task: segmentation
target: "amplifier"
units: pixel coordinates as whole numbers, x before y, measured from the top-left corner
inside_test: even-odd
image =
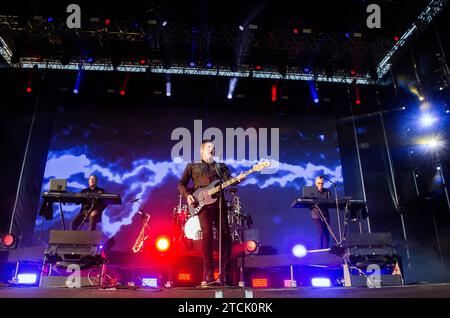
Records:
[[[392,246],[392,237],[390,232],[385,233],[348,233],[345,242],[345,247],[365,247],[386,246]]]
[[[350,247],[347,249],[350,256],[392,256],[397,255],[395,251],[392,247],[388,246],[386,247]]]
[[[51,230],[49,238],[49,244],[82,245],[100,245],[102,241],[102,233],[99,231],[65,231]]]
[[[399,286],[403,285],[402,275],[380,275],[380,286]],[[367,282],[367,280],[366,276],[362,275],[354,275],[350,277],[351,281],[351,286],[354,287],[368,287]]]

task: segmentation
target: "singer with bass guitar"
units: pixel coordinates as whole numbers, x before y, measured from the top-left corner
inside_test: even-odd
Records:
[[[219,191],[217,195],[222,197],[215,200],[212,204],[204,205],[197,213],[199,220],[202,233],[202,248],[205,278],[206,283],[210,283],[214,282],[213,238],[213,226],[221,230],[222,269],[220,271],[223,277],[218,277],[224,284],[231,284],[230,278],[231,252],[231,236],[228,221],[226,202],[223,196],[223,191]],[[189,163],[186,167],[178,184],[178,188],[181,195],[187,200],[188,204],[191,208],[198,208],[200,203],[201,199],[192,195],[196,190],[208,186],[215,181],[218,180],[225,182],[232,179],[228,167],[223,163],[218,163],[214,162],[215,148],[211,140],[206,140],[201,145],[200,149],[201,161],[197,162]],[[238,182],[245,178],[244,173],[235,179]],[[188,187],[191,180],[193,181],[193,188]],[[221,213],[218,206],[221,202]],[[219,214],[221,214],[221,219],[219,219]]]

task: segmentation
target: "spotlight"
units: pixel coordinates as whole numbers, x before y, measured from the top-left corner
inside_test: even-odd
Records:
[[[294,34],[298,34],[299,33],[299,29],[298,28],[294,28],[293,31]]]
[[[78,92],[78,89],[74,89],[73,92],[74,94],[78,94],[79,90]]]
[[[254,278],[250,281],[252,282],[252,287],[255,288],[267,288],[268,286],[268,279],[266,278]]]
[[[191,281],[191,274],[189,273],[178,273],[178,277],[177,275],[179,281]]]
[[[227,97],[228,99],[232,99],[233,98],[233,94],[237,84],[238,79],[236,78],[231,78],[229,82],[229,87]]]
[[[426,143],[429,147],[434,149],[435,148],[439,145],[439,141],[438,140],[434,138],[430,138],[427,142],[428,143]]]
[[[292,254],[296,257],[301,258],[307,255],[307,251],[305,247],[306,246],[304,246],[300,244],[296,244],[292,249]]]
[[[357,99],[355,103],[357,104],[355,105],[360,105],[361,104],[361,100]]]
[[[244,31],[244,26],[243,25],[239,25],[239,29],[240,31]]]
[[[250,240],[245,243],[245,249],[248,254],[252,253],[256,253],[258,250],[258,244],[257,242],[253,240]]]
[[[277,85],[275,84],[273,84],[271,90],[271,101],[273,102],[277,101]]]
[[[156,242],[156,247],[160,252],[164,252],[168,250],[170,246],[169,240],[165,237],[160,237],[162,238],[158,238]]]
[[[260,70],[262,70],[262,66],[258,64],[256,66],[255,64],[255,69],[259,71]]]
[[[123,90],[120,90],[119,94],[120,92],[120,95],[124,96],[126,94],[125,90],[121,89]]]
[[[304,67],[303,71],[304,69],[304,73],[309,74],[310,72],[310,68],[308,67]]]
[[[331,287],[331,283],[330,279],[326,278],[312,278],[311,283],[313,287]]]
[[[88,63],[91,64],[94,62],[94,58],[92,57],[88,57],[87,60]]]
[[[318,104],[319,103],[319,99],[317,98],[315,98],[314,101],[314,103]]]
[[[350,33],[346,32],[345,35],[346,38],[350,38]]]
[[[32,88],[31,87],[27,87],[26,90],[27,93],[31,93],[32,92]]]
[[[104,20],[104,24],[106,25],[110,25],[111,21],[111,19],[107,18]]]
[[[450,110],[446,110],[446,113],[449,114],[450,112]]]
[[[400,38],[398,36],[394,36],[394,41],[397,42],[398,42]]]
[[[193,61],[192,60],[189,64],[190,67],[195,67],[196,65],[197,64]]]
[[[142,58],[141,60],[140,58],[139,64],[141,65],[145,65],[146,63],[146,59]]]
[[[164,20],[161,25],[164,27],[166,27],[168,23],[166,20]]]
[[[47,21],[50,23],[53,22],[54,18],[52,17],[48,17]]]
[[[17,244],[17,240],[15,236],[9,233],[2,235],[1,240],[1,246],[6,249],[11,249],[15,248],[16,244]]]
[[[171,96],[171,83],[172,82],[168,81],[166,83],[166,96],[169,97]]]
[[[356,71],[352,69],[350,72],[351,75],[354,76],[356,75]]]
[[[440,168],[442,167],[438,166],[437,165],[436,170],[440,171],[442,169]]]
[[[37,283],[37,274],[35,273],[20,273],[22,274],[18,274],[14,281],[15,284],[28,285],[33,285]]]
[[[212,68],[213,65],[212,62],[207,62],[206,66],[208,69]]]
[[[437,120],[437,119],[430,114],[428,113],[424,114],[423,114],[420,119],[420,124],[421,122],[422,127],[429,127],[433,125]]]
[[[142,286],[147,287],[152,287],[154,288],[158,287],[158,283],[157,278],[150,277],[148,278],[142,278]]]

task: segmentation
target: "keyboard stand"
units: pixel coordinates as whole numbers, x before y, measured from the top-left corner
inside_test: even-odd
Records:
[[[61,220],[62,226],[62,230],[66,231],[65,230],[65,223],[63,210],[62,208],[62,204],[61,200],[59,200],[60,210]]]

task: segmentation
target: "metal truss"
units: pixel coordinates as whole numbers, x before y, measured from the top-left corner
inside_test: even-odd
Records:
[[[25,33],[36,39],[46,39],[56,51],[63,50],[65,42],[84,40],[99,44],[102,49],[97,56],[95,65],[86,63],[86,57],[80,57],[63,66],[59,60],[60,56],[52,56],[43,58],[23,57],[15,67],[30,68],[36,65],[40,68],[70,70],[78,70],[81,64],[86,71],[149,72],[167,74],[236,77],[245,77],[309,81],[313,80],[327,82],[369,84],[374,83],[366,70],[355,76],[350,76],[347,70],[336,70],[348,60],[357,65],[367,65],[373,62],[368,60],[368,54],[375,61],[380,61],[376,69],[378,77],[382,78],[389,71],[399,52],[418,31],[424,30],[441,11],[448,0],[432,0],[411,26],[395,44],[393,39],[378,37],[370,38],[350,36],[346,38],[343,34],[319,33],[303,30],[295,34],[290,30],[273,30],[269,32],[261,32],[256,28],[246,28],[242,31],[236,27],[226,26],[217,26],[213,28],[206,26],[194,28],[190,25],[177,23],[169,23],[164,27],[158,20],[149,20],[135,27],[131,21],[114,20],[107,27],[101,20],[92,18],[79,29],[68,29],[63,21],[56,19],[51,23],[42,17],[34,17],[21,26],[17,16],[0,16],[0,52],[6,62],[11,65],[12,51],[5,40],[1,36]],[[113,42],[127,43],[127,50],[124,55],[134,56],[132,44],[145,43],[159,58],[144,66],[131,61],[122,60],[122,64],[114,69],[108,56],[109,46]],[[214,61],[215,69],[208,69],[202,66],[193,68],[185,66],[194,40],[202,48],[213,48],[225,55],[231,55],[235,52],[240,52],[236,65],[230,69],[230,64],[222,60]],[[263,70],[255,71],[251,62],[251,56],[256,42],[259,53],[266,63]],[[307,66],[311,58],[317,67],[310,67],[311,73],[303,73],[303,66]],[[171,56],[170,66],[164,64],[159,60],[164,58],[165,53]],[[281,60],[286,61],[286,70],[282,75],[279,68]],[[325,72],[326,66],[334,67],[333,76]]]
[[[429,4],[412,25],[402,36],[398,42],[394,46],[380,62],[377,68],[377,73],[380,79],[387,74],[395,60],[394,59],[397,53],[401,48],[405,46],[410,39],[420,31],[424,30],[443,9],[446,4],[447,4],[448,0],[431,0],[430,4]]]
[[[216,69],[206,69],[181,66],[174,66],[167,68],[160,66],[144,66],[137,64],[127,64],[121,65],[115,68],[109,63],[80,64],[75,62],[71,62],[67,65],[63,65],[58,61],[41,61],[31,58],[22,58],[20,63],[14,67],[28,69],[36,67],[40,69],[58,70],[77,71],[81,68],[86,71],[112,71],[136,73],[146,73],[181,75],[212,76],[244,78],[271,79],[278,79],[304,81],[313,81],[339,83],[345,83],[349,84],[354,83],[363,85],[376,83],[368,77],[351,77],[343,75],[328,77],[323,74],[309,74],[298,72],[288,72],[283,77],[279,72],[265,71],[260,71],[256,72],[251,70],[246,70],[232,71],[228,69],[214,68]]]

